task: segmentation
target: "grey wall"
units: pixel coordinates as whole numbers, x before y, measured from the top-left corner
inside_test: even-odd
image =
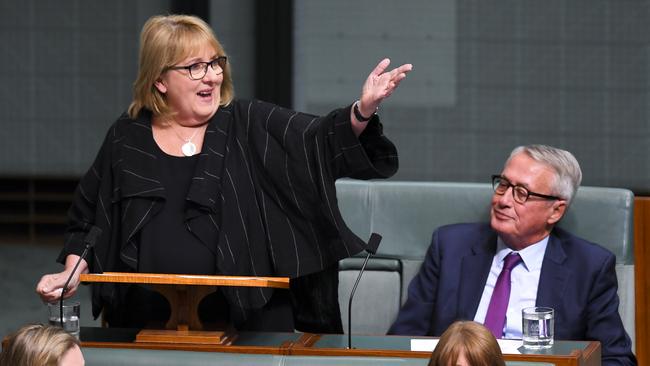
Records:
[[[640,194],[650,194],[649,95],[649,2],[644,0],[426,0],[402,2],[398,0],[356,1],[335,0],[324,2],[295,1],[295,108],[317,114],[355,100],[365,76],[382,57],[389,56],[395,64],[412,61],[416,68],[381,111],[387,134],[397,143],[402,165],[395,179],[483,181],[499,170],[507,153],[518,144],[545,143],[570,149],[582,163],[586,185],[627,187]],[[140,1],[65,0],[56,2],[0,0],[0,121],[4,130],[0,137],[0,175],[37,175],[78,176],[87,169],[108,126],[129,105],[137,58],[137,38],[142,24],[150,15],[169,13],[170,0]],[[211,23],[230,55],[233,66],[237,96],[254,97],[254,1],[211,1],[210,11]]]
[[[446,0],[406,2],[397,0],[357,1],[332,0],[325,2],[296,2],[296,106],[319,113],[357,99],[363,80],[381,57],[388,56],[397,63],[413,62],[414,70],[396,93],[380,108],[386,134],[395,141],[400,153],[400,169],[395,179],[412,180],[487,181],[490,175],[499,171],[510,150],[519,144],[540,143],[555,145],[573,151],[582,165],[585,185],[628,187],[639,193],[650,194],[650,130],[648,120],[649,2],[638,0]]]
[[[137,44],[140,27],[151,14],[168,10],[170,1],[133,2],[124,0],[110,1],[17,1],[1,0],[0,5],[0,44],[2,48],[0,60],[0,120],[5,131],[0,137],[0,171],[4,174],[27,175],[78,175],[88,168],[109,124],[127,107],[131,97],[131,86],[137,68]]]
[[[213,29],[226,51],[230,60],[233,80],[237,97],[250,98],[254,95],[255,75],[253,71],[255,67],[254,11],[254,0],[212,0],[210,8],[210,22]]]

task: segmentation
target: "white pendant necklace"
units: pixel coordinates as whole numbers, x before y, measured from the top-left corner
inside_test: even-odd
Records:
[[[195,155],[197,151],[197,147],[196,146],[192,141],[192,140],[198,132],[199,128],[196,128],[192,136],[187,139],[183,138],[175,129],[170,123],[170,125],[175,133],[181,140],[185,141],[185,143],[181,146],[181,150],[184,156],[190,157],[191,156]]]
[[[187,156],[188,157],[194,155],[196,152],[196,145],[190,141],[189,140],[184,144],[183,144],[181,148],[183,155]]]

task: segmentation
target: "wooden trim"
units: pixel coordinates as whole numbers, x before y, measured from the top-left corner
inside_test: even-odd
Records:
[[[598,342],[591,342],[585,351],[575,350],[569,355],[518,354],[503,354],[505,361],[523,361],[530,362],[551,363],[557,366],[600,366],[601,360],[600,346]],[[301,347],[293,346],[289,353],[290,355],[313,356],[326,356],[389,357],[420,358],[430,358],[432,352],[401,350],[363,349],[327,348]]]
[[[210,352],[232,353],[253,354],[272,354],[276,355],[287,354],[287,351],[280,345],[274,347],[270,346],[264,347],[248,346],[226,345],[196,344],[170,343],[154,343],[132,342],[112,342],[90,341],[82,341],[82,348],[98,348],[121,349],[138,349],[161,350],[195,351]]]
[[[312,347],[321,337],[322,336],[318,334],[306,333],[300,337],[298,341],[293,344],[292,345],[292,346],[299,347]]]
[[[143,329],[136,335],[136,343],[171,343],[196,344],[219,345],[223,343],[228,338],[225,331],[197,331],[185,330],[183,331],[173,330],[147,329]]]
[[[634,227],[635,287],[635,320],[636,354],[639,365],[648,365],[650,361],[648,351],[650,348],[650,319],[647,314],[648,308],[650,304],[648,297],[650,293],[650,271],[647,270],[645,264],[650,263],[650,197],[636,197],[634,205]]]
[[[80,275],[80,282],[120,283],[160,284],[161,285],[187,285],[210,286],[230,286],[253,287],[267,287],[289,289],[289,278],[285,277],[256,277],[250,276],[196,275],[167,274],[141,273],[105,272],[101,274],[84,274]]]
[[[304,334],[299,340],[286,342],[276,346],[243,346],[233,345],[226,342],[211,345],[203,344],[162,343],[140,342],[106,342],[96,341],[90,342],[82,340],[82,348],[118,348],[164,350],[178,350],[212,352],[254,354],[268,354],[294,356],[330,356],[359,357],[392,357],[421,358],[425,359],[430,357],[431,352],[403,350],[369,349],[321,348],[314,347],[313,341],[319,339],[321,335],[313,334]],[[569,354],[562,355],[542,354],[504,354],[504,360],[509,361],[518,361],[551,363],[557,366],[599,366],[601,362],[600,342],[590,342],[584,350],[574,350]]]
[[[597,366],[601,364],[602,355],[602,351],[600,342],[594,342],[596,341],[590,343],[582,352],[583,358],[588,361],[585,361],[585,365],[580,365],[583,366],[592,365]]]
[[[90,282],[109,283],[146,284],[153,285],[154,289],[165,297],[170,304],[171,312],[169,320],[165,326],[166,330],[159,332],[149,332],[139,337],[141,342],[195,343],[218,344],[222,342],[224,333],[204,333],[204,325],[199,318],[197,310],[202,299],[209,293],[213,291],[215,286],[266,287],[289,289],[289,277],[263,277],[239,276],[170,274],[138,273],[105,272],[100,274],[80,274],[80,281],[85,283]],[[185,339],[181,342],[175,339]]]

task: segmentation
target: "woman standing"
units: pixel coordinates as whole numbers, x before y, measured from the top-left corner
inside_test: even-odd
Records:
[[[375,110],[412,68],[410,63],[386,72],[389,60],[382,60],[366,79],[359,101],[321,117],[304,114],[259,101],[235,100],[227,55],[206,22],[189,15],[154,16],[146,22],[141,33],[138,77],[134,84],[134,99],[128,111],[112,125],[95,161],[78,186],[70,213],[70,224],[59,260],[66,265],[62,273],[44,275],[35,289],[45,302],[59,299],[62,287],[83,250],[85,236],[94,225],[103,232],[91,254],[80,266],[82,272],[100,273],[106,271],[159,273],[212,274],[292,277],[291,291],[254,288],[225,287],[204,299],[199,310],[203,322],[228,322],[240,329],[327,332],[342,332],[338,304],[337,261],[361,251],[365,244],[345,226],[337,206],[334,182],[338,177],[379,178],[392,176],[398,167],[395,147],[384,136]],[[102,310],[110,326],[139,327],[166,320],[169,310],[164,299],[144,287],[97,284],[93,289],[93,314],[97,317]],[[76,273],[64,297],[74,295],[80,280]]]

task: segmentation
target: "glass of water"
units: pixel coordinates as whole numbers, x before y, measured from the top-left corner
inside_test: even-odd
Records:
[[[80,327],[79,319],[80,313],[80,303],[77,301],[64,301],[63,306],[63,329],[79,339]],[[48,303],[48,320],[50,325],[61,327],[61,311],[60,304],[58,301],[54,303]]]
[[[522,322],[523,344],[525,348],[532,349],[543,349],[552,347],[554,335],[554,309],[549,307],[531,307],[522,309]]]

